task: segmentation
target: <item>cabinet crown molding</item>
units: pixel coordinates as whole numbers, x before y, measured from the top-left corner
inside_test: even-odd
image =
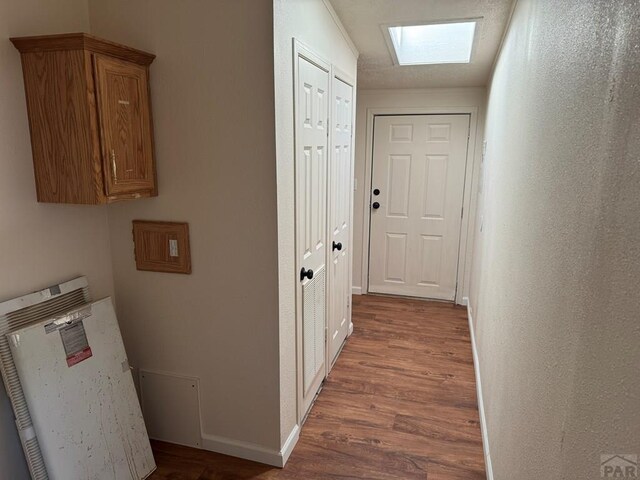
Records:
[[[155,58],[155,55],[141,50],[136,49],[111,41],[102,39],[86,33],[70,33],[62,34],[37,36],[15,37],[9,39],[21,53],[26,53],[71,50],[84,50],[117,58],[142,65],[150,65]]]

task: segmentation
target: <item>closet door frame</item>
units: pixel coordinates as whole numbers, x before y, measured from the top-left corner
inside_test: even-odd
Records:
[[[300,132],[297,124],[298,114],[298,100],[299,72],[298,61],[300,57],[328,72],[328,97],[331,101],[332,68],[330,63],[315,53],[308,47],[294,37],[293,42],[293,77],[294,135],[294,166],[295,190],[294,201],[295,223],[295,269],[291,274],[295,276],[296,291],[295,296],[296,364],[296,389],[297,419],[298,425],[302,426],[308,411],[313,407],[313,401],[306,411],[304,407],[305,391],[304,387],[303,314],[303,291],[299,277],[302,266],[299,256],[299,244],[300,240],[298,216],[298,174],[296,153],[300,142],[299,138]],[[325,326],[324,330],[325,346],[325,363],[322,380],[326,379],[327,365],[326,347],[327,343],[327,321],[326,308],[328,304],[327,299],[327,289],[325,283]],[[327,114],[329,121],[327,125],[328,130],[327,143],[326,142],[328,152],[331,144],[330,119],[331,104],[329,104]],[[327,160],[325,176],[328,180],[328,167],[329,163]],[[325,211],[328,199],[325,196]],[[325,276],[327,266],[325,262]],[[320,383],[319,393],[322,388]]]
[[[293,67],[294,123],[294,153],[298,145],[297,115],[298,87],[299,81],[298,58],[302,57],[329,72],[329,80],[328,93],[330,102],[333,102],[333,82],[334,78],[349,84],[353,88],[352,103],[352,143],[350,163],[349,227],[349,243],[353,249],[353,221],[355,157],[356,87],[356,79],[314,52],[311,48],[294,38],[292,55]],[[296,181],[295,208],[296,222],[295,237],[296,260],[295,264],[296,288],[295,322],[296,328],[296,393],[298,425],[302,425],[307,412],[303,410],[304,384],[302,337],[302,289],[297,278],[302,267],[298,253],[299,241],[297,215],[298,202],[297,197],[297,181]],[[325,367],[324,378],[326,379],[332,366],[329,343],[327,338],[328,332],[328,314],[325,313]],[[328,150],[331,151],[333,144],[333,105],[329,104],[328,119],[329,132],[327,140]],[[349,293],[353,284],[352,249],[348,257],[348,277]],[[353,333],[352,312],[352,300],[349,296],[348,311],[349,322],[348,337]],[[327,185],[326,208],[328,218],[329,198],[329,161],[327,161]],[[331,287],[330,282],[325,288],[325,312],[330,308],[328,293]],[[326,257],[325,268],[328,268],[328,262],[330,258],[330,250],[326,247]],[[330,232],[326,221],[326,239],[330,239]],[[297,179],[297,169],[295,173]]]
[[[330,117],[329,122],[331,126],[329,135],[330,155],[334,152],[333,104],[334,100],[333,83],[336,79],[343,82],[352,87],[351,144],[349,190],[349,248],[347,257],[348,273],[348,288],[350,294],[353,285],[353,224],[354,216],[353,212],[354,198],[355,148],[356,95],[356,79],[345,72],[338,67],[332,64],[330,72],[330,97],[332,104],[330,110]],[[331,351],[329,339],[327,337],[326,346],[326,377],[332,369],[333,365],[340,355],[340,351],[335,358],[331,358]],[[353,332],[352,311],[352,296],[350,295],[348,303],[348,320],[349,324],[346,342]],[[329,266],[331,261],[331,251],[329,247],[331,244],[331,235],[330,228],[327,228],[327,256],[326,265]],[[329,195],[327,195],[327,211],[329,216],[330,212],[331,200]],[[332,290],[331,277],[329,274],[327,291],[328,293]],[[329,170],[328,181],[328,193],[331,192],[331,183],[332,181]],[[331,307],[328,296],[327,301],[328,313]],[[327,319],[327,328],[330,322]]]

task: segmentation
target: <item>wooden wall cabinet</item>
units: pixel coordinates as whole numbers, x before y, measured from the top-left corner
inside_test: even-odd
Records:
[[[149,66],[156,56],[82,33],[45,36],[10,38],[21,54],[32,146],[38,202],[86,204],[103,204],[125,199],[153,196],[157,194],[149,84]]]

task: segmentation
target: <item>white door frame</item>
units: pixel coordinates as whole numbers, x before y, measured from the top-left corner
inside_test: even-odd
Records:
[[[478,125],[478,107],[379,107],[366,109],[366,155],[364,184],[362,188],[364,189],[362,254],[362,294],[368,293],[369,283],[370,216],[371,212],[371,191],[373,156],[373,133],[375,116],[386,115],[425,115],[470,114],[470,125],[465,172],[463,204],[463,218],[462,218],[458,256],[457,278],[458,284],[455,296],[455,304],[464,304],[463,293],[466,289],[468,280],[465,270],[467,256],[470,255],[469,233],[472,191],[472,184],[474,168],[477,129]]]
[[[336,66],[331,63],[329,92],[331,104],[330,112],[333,112],[333,78],[337,79],[347,84],[352,87],[352,106],[351,157],[350,184],[349,229],[349,256],[347,260],[348,272],[348,287],[350,292],[353,284],[353,246],[354,196],[355,160],[355,126],[357,109],[356,108],[356,79]],[[333,366],[334,361],[338,358],[339,353],[335,359],[331,359],[330,352],[330,345],[328,341],[326,343],[326,359],[327,357],[325,379]],[[348,310],[349,324],[347,338],[353,333],[352,310],[352,302],[350,297],[348,305]],[[329,155],[333,154],[333,142],[334,136],[333,119],[330,113],[330,128],[329,141],[330,151]],[[327,268],[331,259],[331,250],[327,247],[327,258],[326,262]],[[327,228],[327,245],[331,245],[331,237],[330,228]],[[330,212],[329,205],[330,199],[327,195],[327,212]],[[328,293],[331,287],[329,279],[329,282]],[[332,181],[328,176],[328,184]],[[331,277],[327,275],[327,280]],[[331,307],[328,303],[326,307]]]
[[[302,425],[306,413],[303,409],[304,392],[302,334],[302,290],[298,276],[302,267],[298,254],[299,241],[298,224],[296,219],[295,236],[295,269],[292,274],[296,280],[295,308],[296,324],[296,406],[298,425]],[[332,73],[331,64],[316,54],[300,41],[293,38],[293,69],[294,79],[293,83],[294,129],[294,177],[295,181],[294,210],[297,219],[298,203],[297,164],[295,155],[297,151],[299,130],[297,126],[297,112],[296,108],[298,95],[298,85],[299,79],[298,58],[302,57],[329,73],[328,96],[331,101],[331,78]],[[326,371],[327,358],[325,352],[325,366],[324,377],[326,378]],[[326,342],[326,307],[325,309],[325,346]],[[331,139],[329,135],[327,139],[328,151]],[[327,290],[325,286],[325,306],[327,305],[326,297]],[[331,128],[327,126],[330,132]]]
[[[355,179],[355,162],[356,140],[357,98],[357,79],[347,74],[337,67],[332,65],[332,75],[353,87],[353,94],[352,101],[353,105],[352,116],[352,137],[351,160],[350,187],[350,205],[349,209],[350,219],[350,242],[351,252],[350,250],[348,285],[350,289],[353,284],[353,272],[354,218],[354,213],[355,191],[354,185]],[[349,325],[348,338],[353,332],[352,309],[352,295],[349,301]]]
[[[332,81],[334,77],[352,86],[353,90],[351,171],[350,206],[350,243],[353,250],[353,220],[354,190],[353,186],[355,167],[355,129],[357,113],[356,104],[356,79],[317,54],[305,44],[294,38],[292,55],[294,79],[293,83],[294,107],[294,119],[296,119],[296,101],[298,93],[297,88],[299,77],[297,58],[301,56],[329,72],[329,100],[333,101]],[[303,393],[302,331],[302,307],[301,290],[297,278],[301,268],[297,254],[299,242],[296,225],[295,245],[296,257],[294,274],[296,279],[295,311],[296,321],[296,408],[298,425],[302,425],[306,412],[302,411]],[[325,340],[325,379],[331,369],[329,349],[329,344]],[[333,143],[332,112],[331,103],[328,113],[330,117],[329,122],[329,130],[328,145],[330,150]],[[349,270],[348,286],[353,285],[352,255],[348,260]],[[351,315],[353,302],[349,301],[349,336],[353,331],[353,325]],[[298,142],[296,125],[294,120],[294,158]],[[294,198],[294,211],[297,211],[297,189]],[[297,175],[294,160],[294,176]],[[331,255],[327,248],[327,259]],[[325,291],[325,298],[329,290],[329,286]],[[327,227],[327,238],[329,238],[329,231]],[[327,205],[329,200],[327,196]],[[325,332],[327,331],[325,323]]]

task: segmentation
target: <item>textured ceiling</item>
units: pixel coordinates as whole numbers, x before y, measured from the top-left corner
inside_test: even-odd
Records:
[[[441,87],[483,86],[487,83],[493,62],[509,17],[512,0],[330,0],[333,6],[352,40],[360,52],[358,64],[358,86],[363,89],[384,88],[416,88]],[[412,66],[400,66],[394,65],[380,25],[413,23],[417,24],[435,21],[481,17],[476,33],[477,37],[471,63],[467,64],[451,64]]]

